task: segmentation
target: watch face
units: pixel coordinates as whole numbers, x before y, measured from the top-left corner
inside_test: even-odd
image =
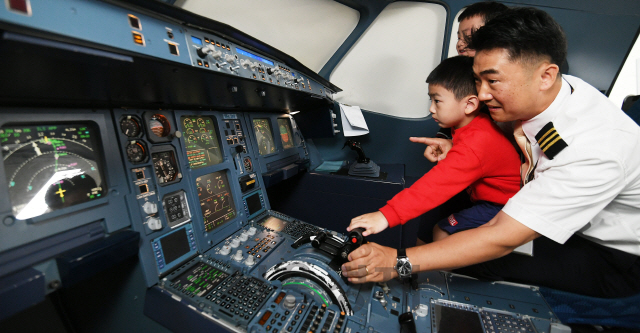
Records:
[[[396,269],[400,277],[406,277],[410,275],[411,275],[412,270],[412,266],[408,259],[402,258],[404,259],[399,259],[397,265],[396,264]]]

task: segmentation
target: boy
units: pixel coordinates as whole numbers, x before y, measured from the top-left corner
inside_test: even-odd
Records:
[[[494,17],[508,9],[507,5],[492,1],[473,3],[464,9],[458,18],[459,25],[457,35],[458,39],[457,40],[456,49],[459,55],[473,57],[475,54],[475,50],[469,48],[466,41],[470,35],[484,25]]]
[[[362,235],[376,234],[387,228],[402,224],[440,205],[466,188],[474,205],[450,216],[437,224],[434,229],[434,240],[439,240],[455,232],[477,227],[487,222],[497,214],[505,203],[520,189],[520,159],[510,142],[487,115],[479,112],[479,103],[472,70],[473,58],[457,56],[445,60],[436,67],[427,78],[431,102],[430,113],[441,128],[452,128],[453,136],[453,148],[447,153],[447,158],[442,160],[412,186],[399,193],[377,212],[367,214],[354,218],[347,230],[359,227],[367,229]]]

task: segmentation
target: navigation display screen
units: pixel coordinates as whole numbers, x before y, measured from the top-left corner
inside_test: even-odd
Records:
[[[35,217],[60,209],[100,198],[107,193],[101,162],[102,151],[99,142],[99,130],[89,123],[68,123],[66,124],[49,124],[14,126],[4,126],[0,128],[0,144],[13,213],[17,219],[23,220]]]
[[[435,332],[440,333],[455,333],[459,332],[476,333],[483,333],[482,325],[479,314],[474,312],[449,307],[436,304],[435,307],[435,324],[436,328]]]
[[[182,228],[160,239],[160,242],[164,256],[165,262],[168,265],[172,263],[175,260],[188,253],[191,249],[188,239],[187,233],[185,228]]]
[[[253,119],[253,124],[260,155],[265,155],[276,152],[272,131],[269,123],[269,119]]]
[[[292,133],[291,125],[289,119],[281,118],[280,117],[277,121],[278,123],[279,131],[282,144],[284,149],[294,148]]]
[[[223,158],[214,122],[211,117],[195,116],[183,116],[181,119],[182,130],[185,142],[185,146],[189,165],[193,169],[219,164],[223,161]]]
[[[196,183],[197,191],[204,222],[205,230],[209,232],[237,216],[234,202],[229,185],[228,179],[225,170],[200,176],[196,178]]]

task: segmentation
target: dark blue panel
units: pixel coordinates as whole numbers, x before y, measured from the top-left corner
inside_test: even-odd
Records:
[[[61,279],[64,287],[67,288],[96,274],[102,271],[112,267],[128,258],[136,255],[138,251],[138,244],[140,237],[138,232],[129,230],[115,233],[109,237],[100,240],[72,250],[65,253],[56,259]]]
[[[428,172],[434,164],[428,161],[423,155],[426,145],[409,142],[409,136],[422,136],[433,137],[439,129],[438,125],[431,119],[403,119],[365,111],[364,116],[370,130],[370,134],[362,136],[348,138],[360,142],[366,155],[378,164],[405,164],[405,175],[418,178]],[[353,151],[342,148],[346,140],[343,133],[338,133],[335,138],[318,138],[313,140],[324,160],[356,160],[357,154]],[[339,116],[337,122],[341,129],[341,121]]]
[[[3,299],[0,303],[0,320],[7,318],[44,300],[45,282],[44,274],[32,268],[27,269],[11,275],[5,276],[0,279],[0,299]]]

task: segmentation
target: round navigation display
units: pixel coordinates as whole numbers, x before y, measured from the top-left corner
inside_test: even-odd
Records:
[[[87,124],[53,124],[34,126],[3,126],[0,130],[0,140],[4,166],[13,212],[17,219],[23,220],[39,216],[63,208],[93,200],[102,197],[107,191],[102,174],[100,160],[101,153],[98,141],[98,130]]]

